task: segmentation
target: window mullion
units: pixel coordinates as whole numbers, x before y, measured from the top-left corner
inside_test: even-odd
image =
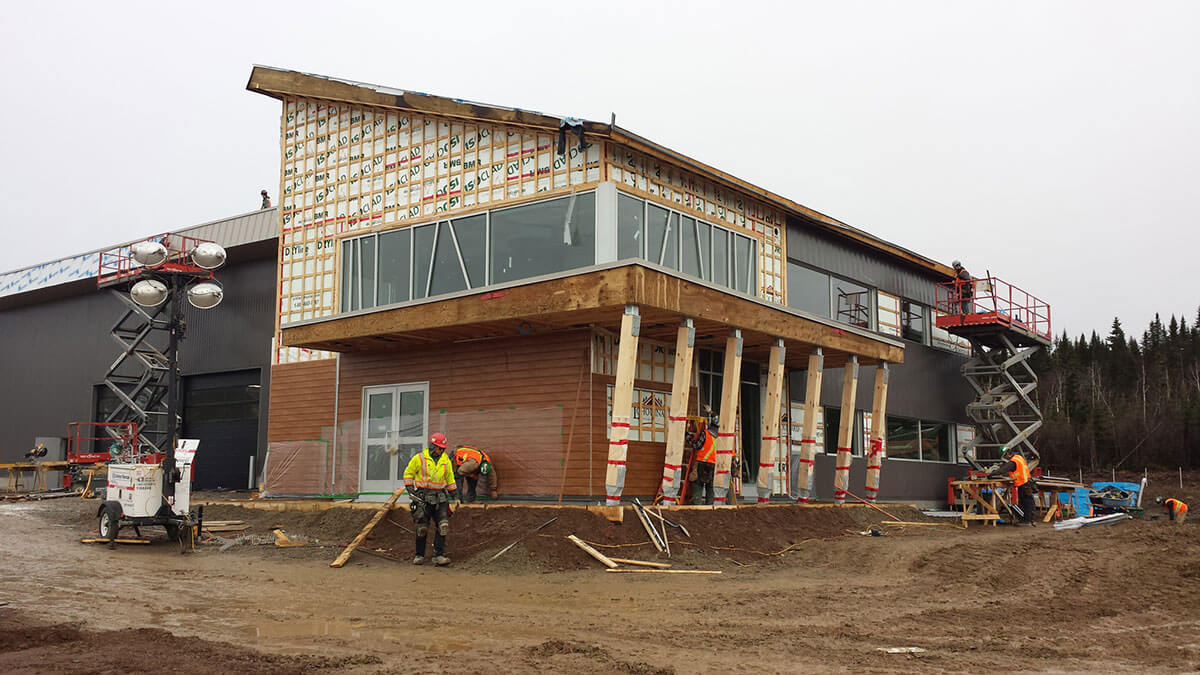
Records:
[[[432,281],[435,271],[434,266],[436,258],[439,236],[440,225],[441,221],[436,221],[433,225],[433,239],[431,249],[427,276],[425,282],[425,287],[423,297],[428,298],[430,294]]]
[[[462,273],[468,289],[473,288],[472,283],[463,258],[454,227],[453,221],[448,218],[447,222],[453,245],[455,249],[457,258],[460,264],[460,269]]]

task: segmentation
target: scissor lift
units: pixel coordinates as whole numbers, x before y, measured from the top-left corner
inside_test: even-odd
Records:
[[[961,370],[978,397],[966,409],[977,433],[965,450],[966,459],[980,471],[999,460],[1004,448],[1013,448],[1022,452],[1031,468],[1037,465],[1040,456],[1033,443],[1033,435],[1042,425],[1042,414],[1033,395],[1038,379],[1029,361],[1038,350],[1051,345],[1050,306],[1024,291],[989,275],[985,278],[947,282],[938,285],[936,307],[939,312],[936,326],[970,342],[973,356]]]

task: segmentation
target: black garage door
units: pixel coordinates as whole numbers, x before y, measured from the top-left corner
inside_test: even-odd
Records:
[[[200,443],[194,465],[193,490],[246,489],[251,485],[251,457],[255,456],[258,439],[260,386],[260,369],[190,376],[183,378],[185,391],[182,438],[200,439]]]

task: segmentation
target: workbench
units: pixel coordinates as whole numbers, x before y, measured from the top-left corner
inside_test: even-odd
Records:
[[[951,482],[951,486],[957,489],[963,509],[962,521],[965,527],[971,520],[989,522],[994,526],[1002,517],[1002,507],[1005,514],[1009,514],[1008,501],[1005,495],[1011,495],[1015,488],[1010,478],[970,478]],[[1067,504],[1062,504],[1059,498],[1059,493],[1073,494],[1077,488],[1087,487],[1078,483],[1056,479],[1033,479],[1035,494],[1035,502],[1044,514],[1043,521],[1048,522],[1056,515],[1063,517],[1073,517],[1075,512],[1074,502],[1068,498]]]
[[[958,491],[959,499],[963,509],[961,518],[965,528],[972,521],[983,521],[994,526],[1001,517],[999,508],[1008,505],[1001,493],[1002,490],[1013,489],[1012,480],[1007,478],[974,478],[954,481],[950,484]]]
[[[0,469],[8,469],[8,482],[7,493],[22,491],[23,487],[22,474],[33,474],[33,484],[31,491],[47,492],[46,479],[46,472],[56,470],[66,470],[69,462],[63,461],[46,461],[44,462],[30,462],[0,463]]]

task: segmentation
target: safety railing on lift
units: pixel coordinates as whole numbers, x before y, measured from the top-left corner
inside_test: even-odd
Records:
[[[990,275],[986,277],[951,281],[938,284],[936,290],[935,308],[943,315],[937,318],[938,328],[948,328],[953,326],[995,323],[1013,326],[1050,340],[1051,336],[1051,317],[1049,304],[1019,288]]]
[[[167,233],[142,240],[161,243],[166,249],[168,255],[162,264],[154,266],[154,270],[166,273],[179,272],[207,278],[212,278],[212,272],[198,267],[188,258],[199,243],[207,241],[174,233]],[[125,245],[100,253],[98,286],[102,288],[136,276],[142,273],[145,267],[135,260],[133,254],[133,246],[143,242],[137,242],[133,244]]]

